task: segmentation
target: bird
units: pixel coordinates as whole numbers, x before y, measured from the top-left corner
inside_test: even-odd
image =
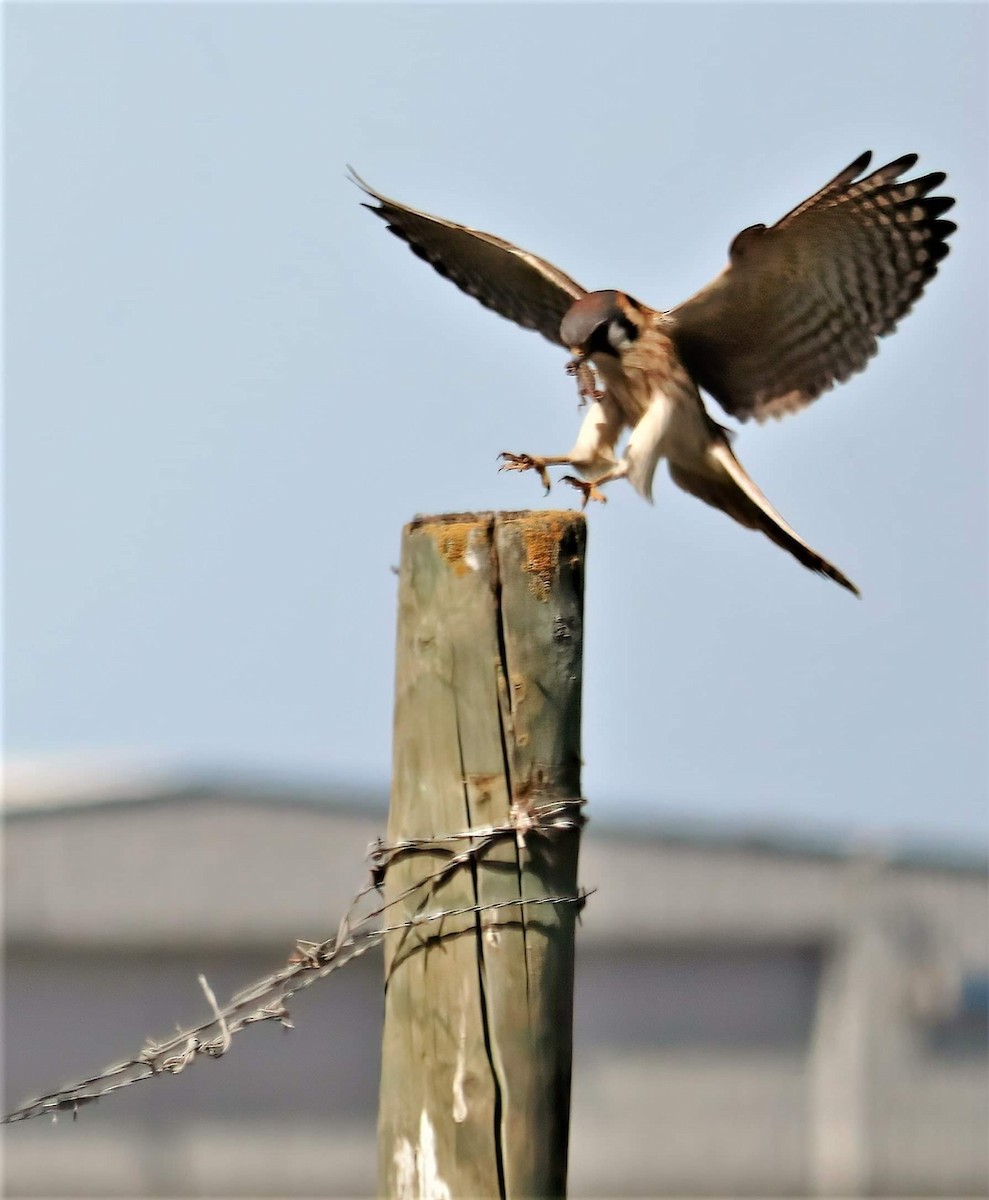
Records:
[[[588,290],[544,259],[494,235],[411,208],[376,191],[349,167],[351,180],[370,198],[365,206],[436,271],[488,308],[569,351],[568,372],[575,376],[586,412],[571,451],[556,456],[502,452],[502,470],[536,471],[548,493],[551,465],[575,469],[561,479],[582,491],[582,502],[606,500],[601,486],[624,477],[650,503],[657,466],[665,461],[674,484],[748,528],[760,531],[807,568],[860,595],[855,583],[793,531],[745,471],[732,449],[734,431],[713,420],[704,405],[702,390],[738,421],[775,419],[799,410],[867,365],[878,349],[878,339],[891,333],[936,273],[957,225],[943,217],[955,198],[934,193],[947,179],[942,171],[904,179],[919,159],[910,153],[870,172],[872,151],[863,154],[773,225],[752,224],[732,239],[724,271],[694,295],[670,310],[653,309],[620,289]],[[629,432],[621,454],[617,444]]]

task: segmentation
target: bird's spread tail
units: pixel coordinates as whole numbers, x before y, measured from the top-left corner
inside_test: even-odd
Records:
[[[832,580],[858,596],[860,591],[841,571],[809,546],[782,518],[747,474],[735,456],[724,434],[719,432],[709,446],[703,470],[693,463],[688,468],[671,461],[670,472],[673,479],[680,487],[709,504],[722,510],[747,527],[760,530],[776,544],[791,554],[805,567]]]

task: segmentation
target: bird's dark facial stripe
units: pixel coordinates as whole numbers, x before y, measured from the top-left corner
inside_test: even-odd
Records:
[[[620,344],[624,342],[633,342],[638,338],[640,331],[638,326],[623,312],[619,311],[613,318],[611,324],[611,340],[613,344]],[[620,331],[619,336],[613,336]]]
[[[606,354],[617,357],[618,351],[611,341],[609,335],[611,323],[605,320],[595,326],[589,337],[585,339],[581,348],[585,356],[596,354]]]

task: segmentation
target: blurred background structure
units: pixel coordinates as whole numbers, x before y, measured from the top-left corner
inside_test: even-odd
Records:
[[[580,874],[592,895],[578,937],[571,1184],[574,1196],[871,1195],[981,1196],[989,1183],[986,1140],[989,995],[987,860],[974,851],[866,845],[776,831],[693,827],[668,821],[625,830],[600,821],[592,803]],[[6,1107],[135,1054],[143,1043],[209,1016],[195,977],[204,972],[219,1000],[285,961],[296,940],[329,937],[364,876],[363,854],[385,825],[384,798],[344,788],[300,789],[234,779],[199,781],[154,773],[68,773],[36,769],[8,780]],[[78,1120],[34,1121],[5,1131],[5,1194],[9,1196],[360,1196],[373,1194],[382,983],[380,956],[374,953],[320,982],[291,1005],[295,1031],[266,1026],[243,1032],[220,1062],[198,1061],[180,1076],[149,1080],[83,1109]]]

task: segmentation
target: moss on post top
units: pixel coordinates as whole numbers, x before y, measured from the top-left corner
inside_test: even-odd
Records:
[[[524,510],[507,512],[479,512],[418,516],[406,526],[405,534],[422,531],[432,537],[441,556],[456,574],[463,574],[478,566],[475,556],[485,543],[490,543],[492,528],[518,529],[524,549],[523,568],[531,577],[530,587],[535,598],[544,601],[549,600],[558,570],[560,553],[575,552],[575,539],[581,548],[586,536],[586,522],[582,513],[571,510]]]

